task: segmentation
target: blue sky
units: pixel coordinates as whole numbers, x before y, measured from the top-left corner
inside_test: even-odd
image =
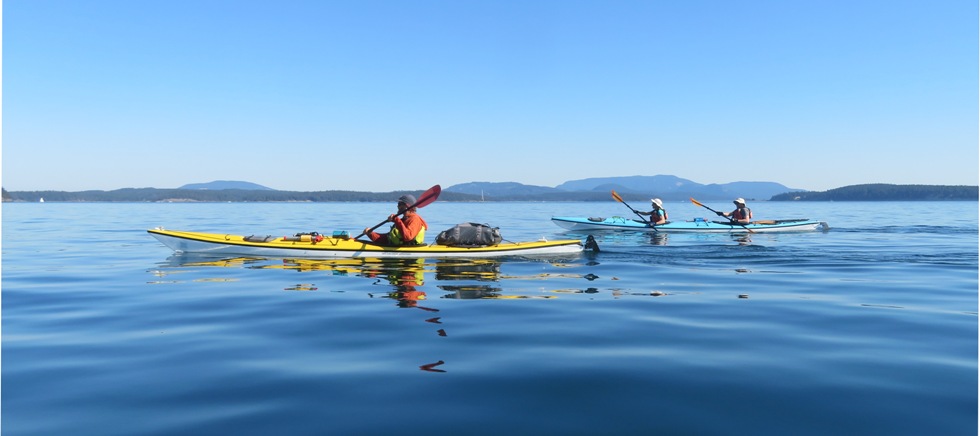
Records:
[[[822,190],[862,183],[931,184],[978,184],[978,1],[782,1],[430,1],[8,0],[3,3],[3,101],[2,184],[8,190],[109,190],[130,187],[170,188],[215,180],[244,180],[283,190],[362,190],[379,192],[483,181],[551,186],[581,178],[665,174],[704,183],[775,181],[797,189]]]

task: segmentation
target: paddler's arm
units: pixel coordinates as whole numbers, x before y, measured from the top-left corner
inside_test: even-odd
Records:
[[[417,231],[412,231],[406,224],[404,220],[396,215],[392,215],[391,220],[394,226],[396,226],[402,236],[402,240],[407,241],[412,241],[417,234]]]

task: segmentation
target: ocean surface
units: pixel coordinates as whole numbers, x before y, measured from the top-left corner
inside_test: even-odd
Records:
[[[594,232],[602,252],[555,259],[341,261],[177,256],[145,232],[153,227],[246,235],[290,235],[300,232],[359,231],[384,221],[395,205],[383,203],[54,203],[2,204],[2,393],[0,430],[7,435],[79,435],[570,434],[825,435],[830,434],[977,435],[978,415],[978,202],[751,202],[756,219],[812,218],[828,222],[831,230],[797,234],[700,235]],[[480,222],[499,227],[506,240],[586,238],[550,223],[550,216],[632,217],[629,209],[612,199],[607,203],[434,203],[419,211],[431,226],[426,240],[460,222]],[[673,221],[713,215],[686,201],[665,204]],[[730,210],[730,202],[703,202],[712,209]]]

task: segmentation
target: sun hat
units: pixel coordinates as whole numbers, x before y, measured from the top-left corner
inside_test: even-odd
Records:
[[[658,207],[662,207],[662,201],[658,198],[653,198],[652,200],[651,198],[651,203],[657,205]]]
[[[409,206],[413,205],[416,203],[416,199],[413,195],[407,194],[400,197],[399,196],[398,202],[400,202],[404,203]]]
[[[733,201],[733,202],[737,204],[745,204],[745,200],[742,198],[738,198]]]

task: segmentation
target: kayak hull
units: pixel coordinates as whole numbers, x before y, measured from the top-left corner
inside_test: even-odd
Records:
[[[801,232],[830,229],[826,222],[803,219],[777,220],[771,221],[757,221],[744,226],[715,221],[709,221],[697,218],[691,221],[669,222],[665,224],[652,227],[641,221],[619,217],[601,218],[579,217],[552,217],[552,221],[557,225],[565,229],[579,231],[604,230],[622,230],[679,233],[748,233],[750,229],[752,233],[793,232]]]
[[[269,241],[251,241],[240,235],[206,233],[169,230],[156,228],[148,230],[149,234],[177,253],[189,253],[221,255],[324,259],[349,258],[454,258],[483,258],[487,257],[572,255],[584,252],[585,246],[581,241],[573,239],[523,242],[509,242],[491,246],[475,247],[456,247],[437,245],[403,246],[399,247],[383,246],[343,237],[325,237],[317,241],[306,238],[301,241],[288,241],[283,238],[265,238]]]

